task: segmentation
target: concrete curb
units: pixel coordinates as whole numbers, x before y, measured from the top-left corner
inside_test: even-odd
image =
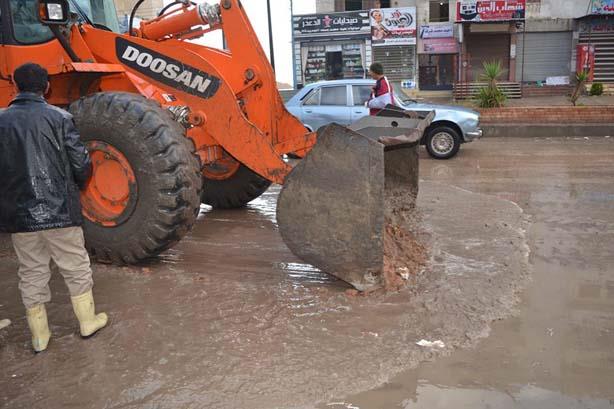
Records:
[[[542,137],[567,137],[614,136],[614,124],[597,124],[593,125],[585,124],[555,124],[547,125],[525,124],[485,124],[480,126],[483,130],[483,137],[527,137],[531,138]]]

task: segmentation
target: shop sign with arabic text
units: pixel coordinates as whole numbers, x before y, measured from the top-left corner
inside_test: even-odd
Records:
[[[591,14],[614,14],[614,0],[593,0],[591,6]]]
[[[335,13],[293,16],[293,23],[295,35],[300,36],[315,34],[339,34],[357,32],[361,32],[368,33],[369,29],[369,23],[368,14],[365,10],[361,12],[353,12]]]
[[[484,22],[499,21],[520,20],[525,19],[526,4],[526,0],[488,1],[472,1],[462,0],[457,2],[457,22]]]

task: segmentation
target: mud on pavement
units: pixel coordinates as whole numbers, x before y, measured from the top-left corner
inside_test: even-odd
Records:
[[[89,341],[80,339],[64,284],[57,273],[52,280],[53,299],[48,308],[52,337],[48,352],[35,356],[29,350],[29,336],[18,294],[15,258],[9,248],[0,249],[0,311],[15,324],[0,333],[0,406],[8,408],[69,407],[113,408],[309,408],[331,397],[358,392],[386,381],[390,376],[459,347],[469,346],[489,333],[489,323],[513,313],[518,293],[529,276],[525,233],[527,218],[513,202],[423,181],[417,205],[421,221],[414,234],[428,249],[430,258],[425,269],[411,279],[411,285],[402,291],[369,297],[346,297],[348,286],[295,259],[281,241],[275,227],[275,203],[277,190],[273,188],[245,210],[206,212],[189,237],[159,260],[146,266],[123,268],[95,264],[94,268],[97,309],[109,313],[111,325]],[[442,340],[444,348],[415,345],[420,340]]]

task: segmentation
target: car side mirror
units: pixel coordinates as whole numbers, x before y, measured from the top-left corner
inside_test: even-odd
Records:
[[[68,23],[69,19],[69,7],[68,0],[38,0],[37,4],[38,18],[41,23],[45,25],[63,25]]]

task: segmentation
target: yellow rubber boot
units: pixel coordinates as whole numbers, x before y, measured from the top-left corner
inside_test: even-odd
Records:
[[[27,321],[31,332],[33,349],[37,352],[41,352],[47,349],[50,337],[50,331],[48,326],[47,313],[44,304],[39,304],[26,310]]]
[[[80,324],[80,332],[83,337],[90,336],[100,329],[107,325],[108,319],[107,315],[104,313],[95,314],[95,306],[92,292],[91,290],[81,295],[73,297],[71,297],[74,312],[78,319]]]

